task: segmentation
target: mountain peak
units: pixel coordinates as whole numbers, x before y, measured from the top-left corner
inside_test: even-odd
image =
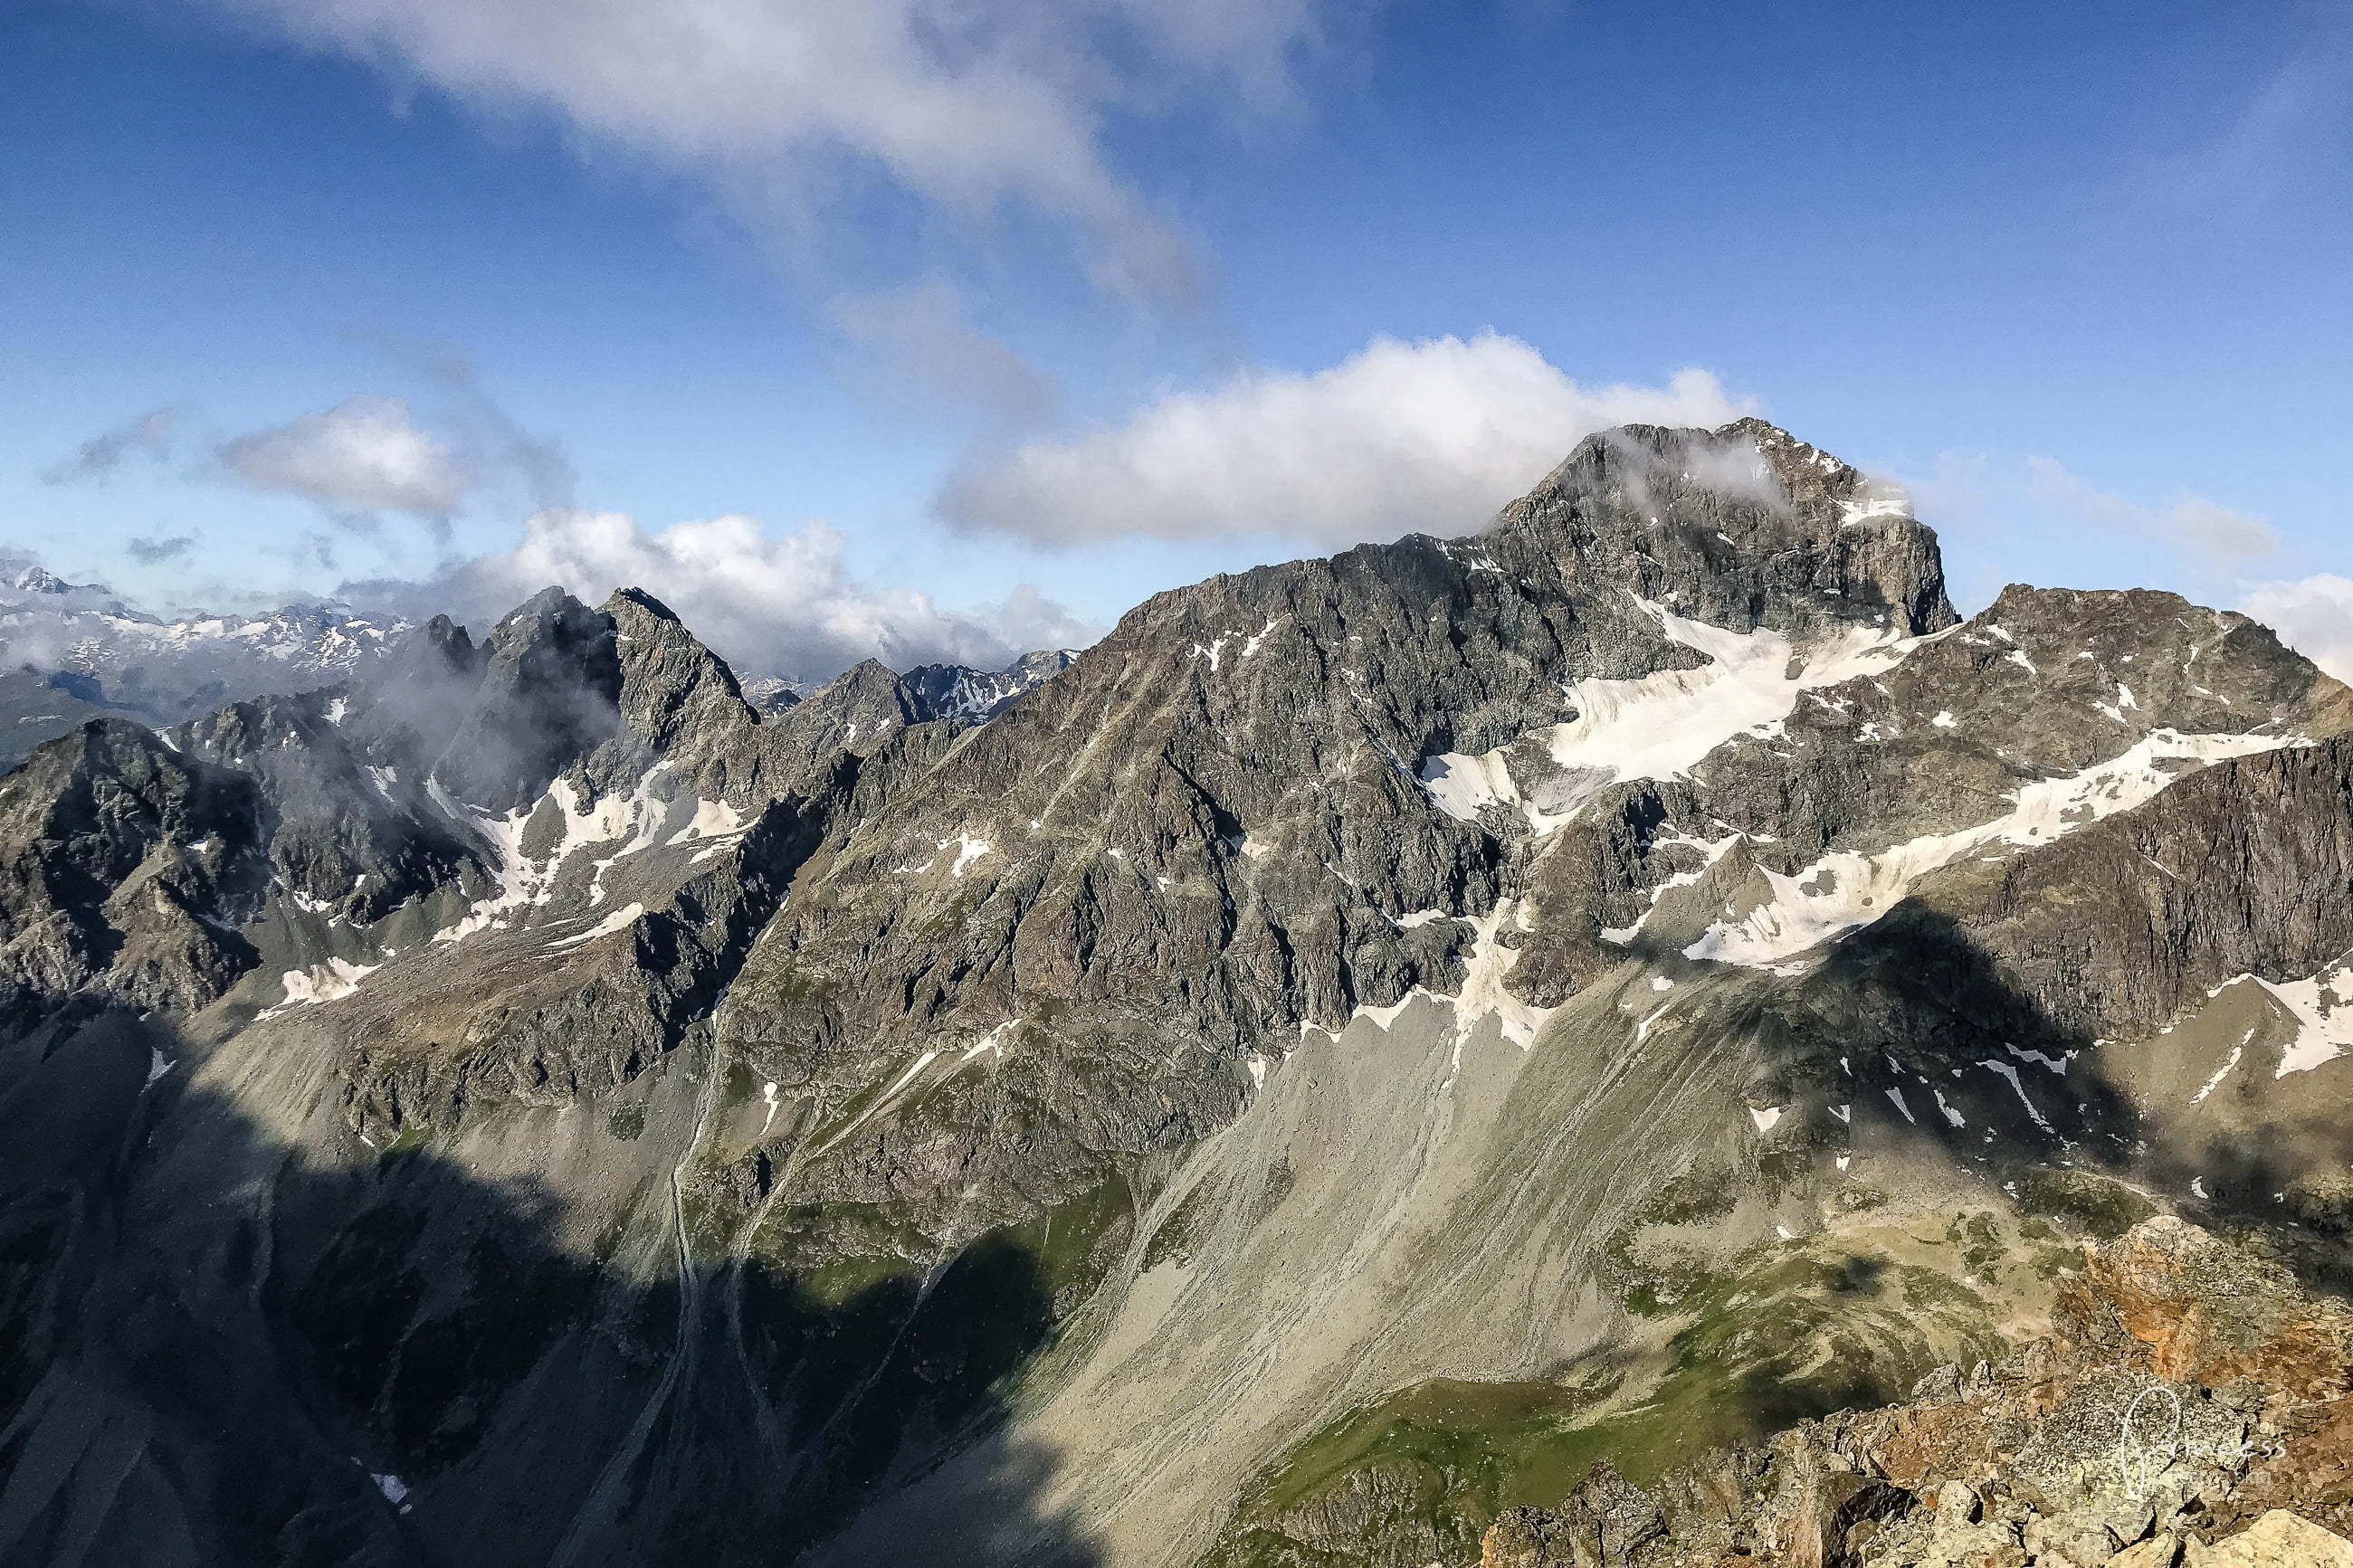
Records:
[[[1898,493],[1871,482],[1852,466],[1753,416],[1714,429],[1625,425],[1588,436],[1526,496],[1504,508],[1489,535],[1525,534],[1551,553],[1577,560],[1578,574],[1620,584],[1641,596],[1724,626],[1784,628],[1879,617],[1910,636],[1954,625],[1936,534],[1915,519]]]

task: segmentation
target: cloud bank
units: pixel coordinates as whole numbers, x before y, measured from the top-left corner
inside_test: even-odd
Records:
[[[515,549],[453,563],[425,581],[376,580],[345,583],[337,596],[418,616],[444,611],[480,630],[530,595],[553,584],[594,605],[622,587],[641,587],[674,609],[686,625],[744,674],[823,679],[870,656],[899,668],[935,660],[997,668],[1034,648],[1085,646],[1102,632],[1028,586],[1000,604],[964,613],[944,609],[926,593],[862,584],[846,569],[839,533],[815,521],[774,539],[752,518],[735,514],[649,531],[624,513],[554,508],[532,515]]]
[[[1140,533],[1177,540],[1266,530],[1304,535],[1326,545],[1393,539],[1410,531],[1466,532],[1539,479],[1585,435],[1624,422],[1715,426],[1756,408],[1702,370],[1683,370],[1660,386],[1579,385],[1521,340],[1487,331],[1467,341],[1453,336],[1408,342],[1382,337],[1335,367],[1310,374],[1246,372],[1210,392],[1170,395],[1119,426],[1064,439],[1035,440],[962,466],[944,486],[934,508],[947,521],[1062,543]]]
[[[2295,580],[2275,581],[2258,584],[2245,595],[2238,607],[2245,614],[2276,630],[2285,641],[2338,679],[2353,684],[2353,580],[2329,573]]]

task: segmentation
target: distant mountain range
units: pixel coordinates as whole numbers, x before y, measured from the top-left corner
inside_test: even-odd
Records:
[[[71,584],[26,559],[0,557],[0,772],[13,766],[35,747],[90,719],[110,714],[159,726],[176,723],[231,702],[268,694],[284,695],[359,677],[413,626],[408,620],[320,600],[251,615],[200,615],[167,621],[129,606],[102,585]],[[976,722],[1071,661],[1068,650],[1028,654],[1003,671],[981,671],[953,665],[920,666],[904,675],[904,716]],[[746,683],[747,695],[764,708],[782,707],[815,692],[819,685],[769,676]]]

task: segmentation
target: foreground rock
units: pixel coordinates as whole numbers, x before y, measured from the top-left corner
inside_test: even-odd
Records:
[[[2053,1334],[2003,1364],[1940,1368],[1902,1405],[1808,1422],[1759,1447],[1714,1453],[1640,1489],[1601,1464],[1557,1508],[1511,1510],[1486,1532],[1486,1568],[1712,1565],[1750,1560],[1824,1568],[2154,1568],[2353,1564],[2353,1310],[2306,1293],[2290,1274],[2252,1251],[2165,1215],[2085,1251],[2084,1271],[2063,1290]]]

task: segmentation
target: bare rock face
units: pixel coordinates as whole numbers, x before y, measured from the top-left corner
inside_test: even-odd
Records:
[[[2353,1568],[2353,1542],[2284,1509],[2266,1512],[2246,1530],[2209,1545],[2192,1547],[2183,1560],[2193,1568]]]
[[[230,923],[257,907],[263,875],[255,834],[259,795],[250,776],[188,759],[140,727],[109,720],[51,744],[14,774],[0,805],[0,1011],[21,1022],[75,1003],[192,1009],[210,1000],[250,961],[250,947]]]

